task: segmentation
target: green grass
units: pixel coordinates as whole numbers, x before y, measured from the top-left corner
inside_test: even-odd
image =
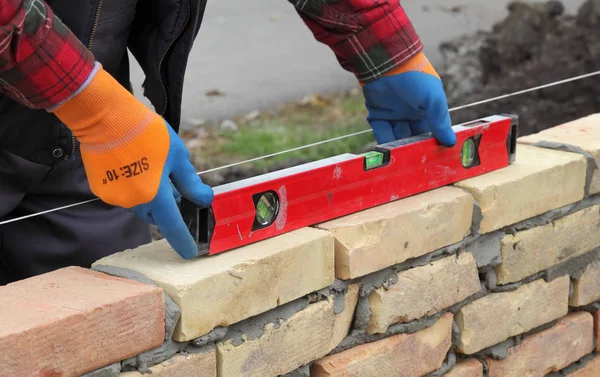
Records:
[[[188,148],[193,156],[193,160],[199,169],[206,169],[290,149],[347,134],[370,129],[366,119],[366,110],[361,92],[354,92],[328,97],[313,96],[310,101],[297,104],[288,104],[274,111],[266,112],[251,120],[241,117],[234,120],[238,126],[238,131],[221,131],[219,125],[209,125],[203,140],[198,141],[199,146]],[[254,171],[265,172],[292,162],[308,162],[344,153],[360,153],[375,142],[372,133],[368,133],[258,161],[243,166]]]

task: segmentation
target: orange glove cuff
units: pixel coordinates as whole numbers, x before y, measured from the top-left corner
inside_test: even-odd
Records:
[[[438,78],[440,78],[438,74],[428,59],[421,50],[419,53],[415,55],[410,59],[403,64],[382,75],[385,76],[391,76],[400,74],[412,71],[416,71],[430,74]],[[360,82],[361,86],[364,86],[364,83]]]
[[[100,67],[86,87],[72,98],[52,111],[70,129],[80,142],[82,156],[92,191],[105,202],[127,208],[148,202],[154,198],[158,190],[164,165],[167,158],[170,144],[168,130],[163,119],[131,94],[110,75]]]

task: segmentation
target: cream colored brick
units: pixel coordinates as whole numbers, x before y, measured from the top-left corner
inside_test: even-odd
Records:
[[[193,354],[177,355],[172,358],[150,368],[151,374],[144,374],[137,372],[124,372],[119,375],[121,377],[148,377],[146,376],[156,377],[217,377],[216,352],[214,349],[208,352]]]
[[[276,328],[273,324],[266,325],[263,336],[256,339],[246,341],[238,346],[233,345],[232,340],[217,344],[219,377],[275,377],[288,373],[325,355],[338,345],[345,338],[349,331],[358,299],[359,285],[355,284],[350,286],[345,296],[344,311],[335,315],[333,295],[327,300],[312,304],[295,314]]]
[[[305,228],[234,250],[208,257],[201,257],[194,260],[185,260],[179,257],[164,240],[112,255],[98,261],[93,265],[108,265],[128,268],[143,273],[165,290],[181,308],[181,317],[175,330],[173,338],[178,341],[187,341],[206,334],[218,326],[227,326],[269,310],[332,284],[334,280],[334,260],[333,239],[331,235],[321,230]]]
[[[566,315],[568,311],[568,299],[570,283],[569,276],[563,276],[551,282],[546,282],[540,279],[524,285],[513,291],[489,294],[463,307],[456,313],[455,320],[460,329],[460,340],[457,348],[461,353],[472,354],[490,346],[497,344],[513,336],[521,334]]]
[[[582,306],[590,304],[596,301],[600,300],[600,261],[595,261],[587,267],[581,277],[573,282],[573,293],[570,300],[570,306]]]
[[[551,128],[542,131],[536,134],[524,136],[518,139],[518,143],[529,144],[534,144],[542,141],[561,143],[572,145],[580,148],[591,155],[595,159],[597,167],[600,167],[600,114],[594,114],[589,116],[579,119]],[[595,170],[592,177],[592,182],[590,188],[590,194],[600,193],[600,170]]]
[[[552,327],[538,333],[528,336],[517,346],[509,348],[507,357],[502,360],[487,359],[487,364],[489,372],[489,377],[543,377],[552,372],[556,372],[568,366],[593,351],[593,320],[591,314],[586,312],[580,312],[570,314],[562,318]]]
[[[581,200],[584,196],[584,191],[587,167],[585,158],[578,154],[533,147],[525,145],[519,145],[517,149],[517,157],[514,163],[505,168],[459,182],[455,185],[469,190],[480,204],[483,216],[480,226],[480,233],[484,234],[535,216],[556,208]]]
[[[592,206],[555,221],[545,226],[534,228],[503,237],[501,243],[502,263],[496,267],[498,284],[505,284],[518,281],[569,259],[575,257],[600,246],[600,206]]]
[[[467,360],[460,362],[453,367],[451,371],[444,375],[444,377],[483,377],[483,365],[478,360],[474,359],[467,359]]]
[[[452,313],[446,313],[432,326],[412,334],[401,334],[389,337],[375,342],[363,344],[340,353],[328,356],[316,361],[311,367],[311,377],[419,377],[424,376],[440,368],[452,344]]]
[[[407,322],[437,313],[459,302],[480,291],[480,282],[475,258],[469,253],[462,253],[457,259],[455,255],[438,260],[426,265],[398,273],[398,282],[387,289],[383,287],[373,291],[368,298],[371,314],[366,333],[385,333],[390,325],[401,322]]]
[[[473,197],[461,190],[449,186],[356,213],[318,225],[319,228],[331,231],[336,240],[336,276],[341,279],[350,279],[362,276],[422,255],[462,240],[470,231],[473,207]]]

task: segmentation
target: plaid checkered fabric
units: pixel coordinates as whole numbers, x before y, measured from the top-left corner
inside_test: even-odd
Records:
[[[76,91],[85,81],[94,67],[94,58],[92,54],[54,14],[50,6],[42,0],[0,0],[0,92],[29,107],[37,109],[45,109],[58,104]]]
[[[93,69],[95,60],[92,54],[53,13],[49,5],[44,0],[0,0],[0,92],[31,108],[46,109],[57,105],[78,90]],[[297,10],[318,41],[327,45],[332,49],[343,68],[355,74],[358,80],[366,83],[375,79],[398,66],[422,50],[422,44],[398,0],[288,0]]]
[[[401,5],[399,0],[287,0],[294,6],[317,40],[327,45],[332,49],[343,68],[355,74],[358,79],[365,83],[376,79],[385,73],[397,67],[422,50],[422,43]]]

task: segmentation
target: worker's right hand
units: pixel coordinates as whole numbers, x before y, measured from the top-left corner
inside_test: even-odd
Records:
[[[363,91],[368,112],[367,119],[372,128],[377,142],[381,144],[421,134],[429,133],[443,145],[450,148],[456,144],[456,136],[452,129],[447,100],[442,82],[431,64],[422,51],[400,66],[369,83],[363,84]]]
[[[69,127],[80,142],[83,162],[92,192],[106,203],[129,209],[148,222],[156,225],[176,252],[185,259],[197,257],[197,247],[181,216],[175,197],[177,190],[185,197],[199,206],[209,206],[213,199],[213,190],[201,181],[189,159],[189,154],[183,142],[165,120],[138,100],[97,64],[86,86],[77,94],[51,111]]]

